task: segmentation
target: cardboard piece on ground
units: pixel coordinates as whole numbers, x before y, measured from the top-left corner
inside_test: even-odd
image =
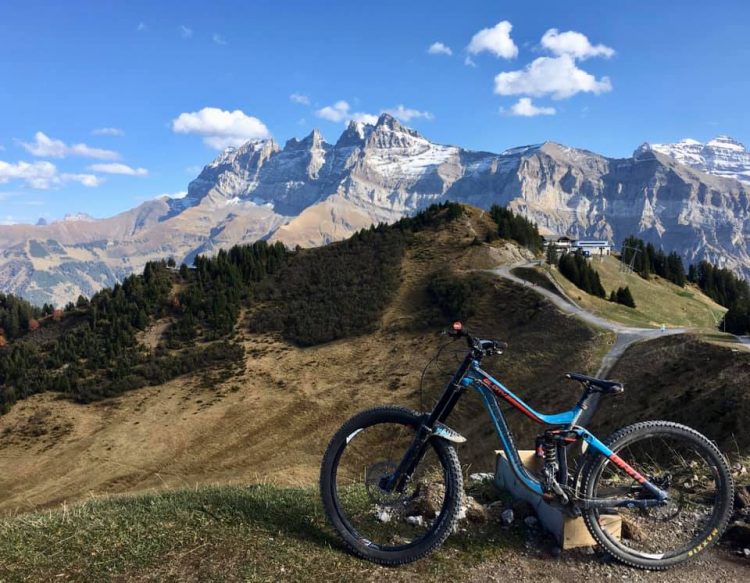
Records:
[[[495,482],[498,487],[507,491],[517,498],[525,500],[531,505],[544,528],[553,535],[563,549],[595,546],[596,542],[591,536],[582,518],[575,518],[564,515],[561,511],[548,504],[537,494],[527,489],[516,477],[508,463],[503,451],[497,451]],[[541,469],[541,461],[532,450],[519,450],[519,455],[522,462],[532,475],[537,476]],[[621,535],[622,520],[618,514],[601,516],[600,522],[606,531],[619,539]]]

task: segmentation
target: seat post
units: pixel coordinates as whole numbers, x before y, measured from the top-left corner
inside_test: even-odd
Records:
[[[595,393],[592,389],[590,383],[587,381],[583,381],[582,384],[584,389],[576,405],[579,411],[570,424],[571,429],[574,425],[579,424],[580,419],[585,416],[590,406],[589,404],[591,396]]]
[[[591,389],[590,383],[585,383],[585,390],[578,403],[580,411],[571,424],[572,425],[578,424],[585,427],[590,421],[597,409],[602,392]]]

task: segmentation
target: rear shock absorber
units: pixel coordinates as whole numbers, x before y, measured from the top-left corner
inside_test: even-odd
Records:
[[[569,498],[559,483],[557,477],[559,469],[558,450],[558,444],[556,439],[552,435],[546,434],[541,442],[541,453],[543,454],[544,462],[543,472],[545,493],[545,499],[550,501],[556,497],[564,504],[568,504]]]

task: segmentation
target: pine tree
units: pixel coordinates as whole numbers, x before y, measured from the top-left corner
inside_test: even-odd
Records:
[[[617,296],[617,302],[621,304],[631,308],[635,308],[636,306],[635,302],[629,289],[629,287],[620,287],[617,291],[616,298]]]
[[[557,251],[551,243],[547,248],[546,253],[546,260],[549,265],[558,265],[558,256]]]

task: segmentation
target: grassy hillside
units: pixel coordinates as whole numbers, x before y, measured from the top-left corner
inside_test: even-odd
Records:
[[[694,334],[667,337],[634,345],[628,349],[612,370],[609,376],[626,381],[626,391],[622,397],[603,399],[595,427],[606,433],[625,424],[645,419],[665,419],[687,424],[702,432],[718,443],[730,455],[750,453],[750,434],[745,423],[750,416],[750,352],[706,342]]]
[[[223,582],[398,581],[459,581],[475,583],[500,580],[529,581],[633,580],[666,583],[713,583],[717,581],[740,581],[746,578],[746,560],[712,550],[684,566],[665,572],[634,572],[631,568],[609,561],[599,553],[565,551],[560,557],[552,553],[554,543],[537,531],[530,531],[519,519],[509,528],[496,521],[480,525],[465,520],[437,552],[414,564],[388,569],[357,559],[345,551],[325,521],[316,490],[305,488],[280,488],[264,485],[246,487],[210,487],[89,501],[81,505],[0,520],[0,581],[11,583],[26,581],[136,581]]]
[[[139,350],[148,355],[168,348],[174,332],[187,335],[201,351],[226,340],[234,347],[231,367],[193,358],[191,372],[84,405],[51,391],[19,401],[0,420],[0,512],[30,511],[99,494],[131,493],[209,484],[263,483],[308,488],[315,484],[322,454],[334,430],[356,411],[378,404],[398,403],[418,409],[431,406],[466,349],[460,342],[451,346],[427,369],[423,391],[420,386],[421,371],[447,339],[437,334],[459,312],[467,316],[466,325],[477,334],[507,341],[510,347],[502,357],[486,361],[485,367],[540,411],[549,412],[572,405],[578,396],[579,385],[561,379],[567,370],[595,373],[613,337],[560,312],[530,287],[515,285],[481,270],[528,260],[532,255],[517,245],[487,236],[498,228],[487,214],[467,207],[461,214],[444,209],[427,224],[403,225],[394,248],[385,237],[383,249],[396,250],[398,257],[385,260],[372,257],[373,241],[388,230],[371,230],[364,245],[356,241],[319,251],[300,252],[274,268],[270,278],[250,273],[231,276],[236,268],[207,263],[198,273],[185,275],[164,297],[180,298],[179,306],[191,305],[196,317],[192,325],[174,330],[175,315],[170,311],[149,318],[147,325],[132,334]],[[459,405],[449,423],[470,439],[458,452],[467,471],[492,471],[498,441],[477,396],[469,394]],[[616,371],[628,384],[652,387],[651,400],[668,403],[679,386],[639,382],[640,369]],[[521,447],[530,447],[539,428],[516,411],[508,417]],[[370,274],[354,278],[344,271],[353,267],[388,274],[388,284],[373,290]],[[237,319],[228,327],[225,313],[211,309],[206,297],[229,300]],[[745,409],[721,409],[726,426],[706,426],[722,432],[740,422]],[[84,308],[61,321],[61,336],[87,320]],[[223,280],[244,277],[243,296],[225,296]],[[660,357],[663,371],[695,356],[680,351]],[[326,295],[330,291],[348,298],[334,314]],[[744,387],[742,374],[722,378],[727,387]],[[212,339],[213,321],[228,329],[223,340]],[[188,291],[200,282],[217,293],[189,295]],[[639,415],[639,398],[628,401],[628,415]],[[306,288],[321,301],[303,302]],[[624,400],[603,404],[619,412]],[[286,301],[296,302],[294,310],[284,311]],[[278,313],[294,318],[263,319]],[[39,332],[49,333],[55,328],[43,326]]]
[[[663,324],[674,327],[686,327],[708,329],[714,329],[726,310],[706,296],[696,287],[690,284],[683,288],[657,276],[652,276],[647,280],[634,273],[625,273],[621,271],[621,264],[617,258],[611,257],[593,258],[590,263],[597,271],[607,294],[620,287],[629,287],[636,304],[635,310],[588,294],[575,286],[558,272],[556,268],[552,268],[550,274],[572,299],[584,308],[602,316],[629,326],[644,327],[657,327]]]
[[[506,355],[487,363],[487,368],[544,411],[572,403],[576,397],[575,385],[560,385],[561,374],[569,369],[595,372],[610,337],[565,316],[531,290],[475,271],[524,259],[524,250],[502,240],[476,245],[496,226],[487,215],[469,208],[466,215],[433,228],[414,232],[404,247],[391,298],[381,309],[374,332],[357,328],[358,336],[306,347],[294,346],[280,334],[251,332],[253,319],[269,305],[262,300],[244,311],[231,339],[242,351],[241,365],[232,369],[206,369],[86,406],[59,400],[54,393],[38,395],[16,404],[0,421],[0,491],[4,491],[0,509],[30,508],[79,498],[87,493],[135,492],[154,487],[174,487],[219,481],[253,483],[263,480],[290,485],[314,484],[323,450],[337,426],[356,411],[375,404],[398,403],[417,408],[431,406],[466,347],[458,343],[427,370],[423,394],[419,389],[421,371],[446,339],[437,334],[452,318],[431,297],[429,287],[437,273],[459,282],[469,280],[477,290],[467,325],[478,333],[510,342]],[[469,395],[461,402],[450,423],[470,437],[472,446],[461,451],[463,462],[474,469],[491,469],[497,440],[477,396]],[[510,421],[528,446],[537,430],[521,414],[511,413]],[[163,321],[155,321],[144,333],[144,342],[158,338]],[[316,322],[316,303],[308,304],[311,320]]]
[[[0,520],[0,581],[93,581],[114,580],[167,581],[272,581],[370,580],[384,577],[397,581],[412,581],[416,578],[456,580],[481,561],[506,555],[510,548],[517,551],[522,549],[520,534],[500,528],[499,524],[464,529],[450,538],[442,551],[423,561],[397,570],[384,568],[359,560],[345,552],[327,525],[316,489],[283,489],[262,485],[249,487],[213,487],[166,492],[161,494],[93,501],[61,511],[39,513]]]
[[[220,251],[213,257],[197,256],[192,269],[166,261],[146,263],[143,274],[130,276],[121,283],[96,293],[91,299],[82,298],[32,325],[30,306],[13,298],[0,297],[0,324],[9,330],[0,329],[0,414],[8,411],[15,402],[36,393],[52,391],[83,402],[95,401],[211,367],[228,369],[242,359],[241,347],[231,342],[242,314],[252,309],[254,330],[280,332],[285,339],[298,345],[312,345],[373,331],[396,288],[404,248],[417,232],[435,229],[462,216],[462,206],[444,202],[390,226],[382,225],[360,231],[347,240],[307,251],[290,252],[280,243],[270,245],[263,241]]]

